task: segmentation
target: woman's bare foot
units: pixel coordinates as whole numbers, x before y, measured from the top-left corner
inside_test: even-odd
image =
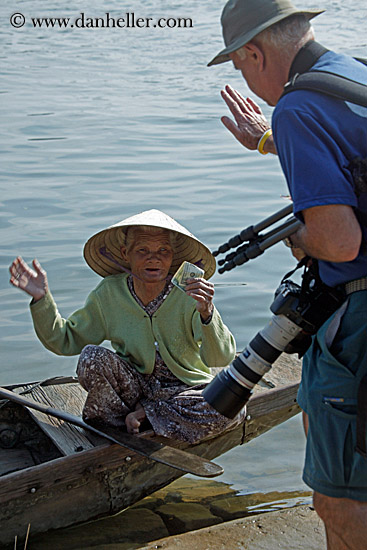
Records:
[[[142,422],[146,417],[144,409],[139,402],[136,406],[134,411],[130,413],[126,416],[125,421],[127,432],[131,434],[135,434],[139,433],[139,429]]]

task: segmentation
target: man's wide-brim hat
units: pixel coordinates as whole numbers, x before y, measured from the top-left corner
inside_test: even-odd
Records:
[[[176,236],[174,240],[174,255],[170,271],[174,274],[183,262],[187,261],[196,265],[204,270],[204,276],[207,280],[215,273],[216,265],[215,259],[209,249],[184,227],[166,214],[158,210],[152,209],[125,219],[97,233],[88,240],[84,248],[84,257],[89,266],[98,274],[104,277],[122,272],[130,269],[129,264],[122,259],[120,249],[124,241],[124,235],[129,227],[136,226],[151,226],[175,232]]]
[[[224,40],[226,47],[217,54],[208,64],[208,66],[219,64],[230,60],[229,54],[234,52],[239,49],[250,41],[257,35],[272,25],[292,15],[298,14],[302,14],[310,19],[324,12],[326,10],[308,10],[298,9],[288,0],[229,0],[225,6],[222,13],[221,20]]]

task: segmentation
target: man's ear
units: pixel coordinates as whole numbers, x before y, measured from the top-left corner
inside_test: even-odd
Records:
[[[247,59],[254,64],[258,65],[259,70],[263,70],[263,69],[265,65],[265,57],[263,49],[259,46],[253,42],[248,42],[244,47],[244,48],[246,52],[246,59]]]
[[[128,262],[127,254],[127,250],[126,246],[122,245],[120,248],[121,256],[124,261]]]

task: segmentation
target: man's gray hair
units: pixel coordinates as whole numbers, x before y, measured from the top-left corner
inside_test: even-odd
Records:
[[[298,48],[308,41],[313,35],[313,29],[308,17],[302,14],[297,14],[286,18],[275,24],[269,27],[257,35],[255,39],[260,39],[261,41],[272,45],[277,48],[282,47],[290,47],[295,46]]]
[[[257,35],[253,40],[254,43],[267,44],[272,46],[278,50],[284,50],[286,56],[293,58],[296,52],[307,42],[314,37],[313,28],[307,16],[303,14],[295,14],[284,19],[279,22],[272,25]],[[243,59],[247,56],[243,46],[237,52],[240,58]]]

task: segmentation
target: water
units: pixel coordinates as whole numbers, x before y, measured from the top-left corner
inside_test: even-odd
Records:
[[[75,372],[76,359],[56,357],[43,348],[34,335],[26,296],[9,286],[7,268],[15,255],[19,254],[29,261],[36,256],[48,273],[50,285],[61,312],[65,317],[82,304],[99,279],[86,265],[82,256],[83,244],[93,233],[144,209],[159,208],[176,218],[213,249],[247,226],[257,222],[286,205],[287,189],[277,159],[244,150],[220,124],[220,116],[227,112],[218,92],[227,82],[247,95],[247,85],[229,63],[207,69],[206,64],[222,47],[219,19],[223,1],[171,2],[166,7],[156,0],[127,2],[82,0],[75,6],[59,1],[26,0],[19,4],[3,0],[0,7],[1,73],[1,211],[0,302],[1,384],[38,380],[55,375],[69,375]],[[232,451],[220,459],[226,471],[223,479],[243,492],[305,489],[300,477],[304,442],[298,417],[243,448]],[[260,258],[223,276],[215,275],[214,282],[247,282],[245,287],[217,288],[216,304],[241,349],[267,321],[273,293],[283,274],[294,266],[289,251],[278,244]],[[356,0],[351,7],[340,0],[324,0],[327,13],[313,20],[317,38],[328,47],[354,55],[366,56],[365,0]],[[31,17],[76,17],[83,11],[87,17],[102,17],[107,12],[117,18],[129,11],[144,17],[192,17],[193,28],[109,29],[33,29],[29,23]],[[14,11],[21,11],[29,22],[22,29],[12,28],[8,19]],[[271,117],[271,109],[259,101],[266,115]],[[317,7],[312,1],[304,0],[303,7]]]

